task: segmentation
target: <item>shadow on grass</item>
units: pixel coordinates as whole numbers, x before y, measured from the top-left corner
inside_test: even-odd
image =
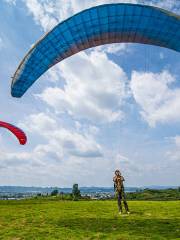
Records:
[[[95,233],[100,232],[106,235],[111,234],[128,234],[133,237],[133,235],[137,237],[156,237],[160,236],[166,239],[175,239],[180,238],[179,226],[177,220],[155,219],[138,219],[129,218],[132,216],[125,217],[119,216],[116,218],[109,219],[105,218],[76,218],[60,219],[55,223],[59,227],[63,227],[67,228],[72,231],[94,232]]]

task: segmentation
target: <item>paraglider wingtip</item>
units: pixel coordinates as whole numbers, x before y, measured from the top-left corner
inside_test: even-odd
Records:
[[[11,96],[17,98],[21,98],[23,94],[17,93],[13,91],[13,88],[11,91]]]
[[[19,141],[19,142],[21,145],[25,145],[27,141],[27,136],[25,134],[20,128],[16,127],[13,125],[9,123],[0,121],[0,127],[6,128],[7,129],[15,135]]]

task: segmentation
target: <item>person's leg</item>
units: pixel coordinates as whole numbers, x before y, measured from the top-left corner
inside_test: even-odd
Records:
[[[118,192],[118,208],[120,213],[122,213],[122,209],[121,198],[122,200],[121,192]]]
[[[125,194],[124,189],[122,193],[123,201],[125,209],[126,212],[129,213],[129,208],[127,203]]]
[[[123,201],[126,213],[127,212],[129,212],[128,204],[127,203],[126,199],[123,200]]]

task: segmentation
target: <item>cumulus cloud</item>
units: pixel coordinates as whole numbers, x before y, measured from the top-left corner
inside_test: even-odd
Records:
[[[84,53],[65,61],[60,65],[50,70],[48,74],[50,79],[55,82],[58,82],[62,75],[66,82],[64,89],[57,87],[52,88],[52,87],[47,88],[38,96],[49,105],[53,107],[57,113],[62,113],[66,112],[74,117],[83,118],[87,117],[90,121],[109,122],[114,122],[123,118],[123,111],[116,109],[121,107],[124,99],[124,95],[128,93],[123,89],[125,84],[121,82],[121,87],[116,84],[118,66],[106,56],[108,53],[119,54],[129,50],[127,43],[114,45],[102,46],[93,51],[89,54]],[[78,0],[70,1],[72,0],[63,1],[65,0],[47,1],[27,0],[25,3],[29,11],[33,16],[36,23],[40,25],[45,31],[51,29],[54,25],[68,17],[82,10],[90,7],[108,3],[119,3],[120,1],[102,0],[93,1],[83,0],[85,1]],[[132,89],[136,100],[143,110],[141,114],[150,126],[155,126],[157,122],[166,122],[170,119],[175,121],[178,116],[174,116],[173,110],[168,114],[166,110],[166,105],[176,107],[177,101],[174,99],[177,98],[174,93],[169,91],[169,96],[168,100],[163,98],[161,100],[154,102],[153,106],[148,105],[148,109],[144,110],[147,105],[142,102],[142,105],[137,93],[135,93],[136,89]],[[152,0],[152,1],[129,0],[120,2],[141,3],[162,7],[170,10],[174,10],[178,7],[176,1],[160,1]],[[114,91],[110,92],[106,91],[103,93],[97,85],[96,90],[94,86],[96,82],[91,80],[97,79],[100,86],[102,84],[102,89],[106,89],[108,83],[99,79],[104,79],[111,79],[115,76],[113,83],[110,89]],[[125,73],[123,77],[122,70],[119,66],[119,79],[123,79],[126,80]],[[133,78],[132,83],[132,88],[133,88],[135,80]],[[163,108],[162,104],[165,99],[166,102]],[[101,74],[97,74],[97,69]],[[84,72],[88,72],[85,77]],[[133,77],[137,77],[134,72]],[[157,108],[161,103],[161,108]],[[80,69],[79,66],[83,66],[84,67]],[[105,69],[109,69],[106,73]],[[118,95],[117,90],[120,90]],[[79,79],[76,78],[78,74]],[[151,99],[147,97],[148,101]],[[73,70],[71,69],[75,66]]]
[[[88,175],[94,174],[95,164],[98,160],[102,162],[103,156],[103,150],[101,145],[97,143],[95,136],[98,130],[94,125],[81,132],[74,129],[67,129],[61,126],[61,124],[52,117],[44,113],[37,114],[33,114],[29,116],[19,124],[27,132],[29,141],[31,143],[34,137],[39,139],[39,143],[28,150],[21,149],[15,152],[11,152],[8,148],[1,149],[0,162],[0,167],[7,175],[14,169],[14,175],[17,179],[22,176],[26,179],[30,178],[28,171],[32,172],[31,179],[26,181],[33,181],[37,180],[41,185],[41,180],[36,178],[36,173],[43,178],[46,174],[46,178],[49,176],[51,180],[46,179],[45,181],[47,185],[52,184],[52,179],[57,178],[65,185],[72,184],[79,175],[81,171],[83,172],[81,177],[91,169]],[[73,175],[72,179],[67,179],[71,174]],[[54,172],[59,175],[53,178]],[[18,172],[19,176],[16,176]]]
[[[131,83],[130,85],[133,96],[135,100],[140,107],[142,116],[148,123],[152,128],[158,123],[179,122],[180,116],[180,112],[176,110],[180,108],[180,89],[171,87],[176,80],[175,76],[171,75],[170,72],[166,71],[160,72],[162,73],[140,72],[134,71],[132,74]]]
[[[145,4],[159,7],[167,10],[172,11],[178,14],[180,13],[180,5],[179,1],[175,0],[164,0],[158,1],[160,0],[145,0],[145,2],[144,0]],[[143,2],[142,0],[141,2]]]
[[[49,30],[59,22],[71,16],[76,13],[88,8],[99,5],[103,4],[114,3],[138,3],[156,6],[161,7],[168,10],[171,10],[178,13],[179,11],[179,5],[178,1],[174,0],[161,0],[163,1],[155,0],[98,0],[94,1],[84,0],[56,0],[52,1],[46,0],[23,0],[26,5],[29,11],[33,16],[36,23],[42,27],[45,31]],[[11,2],[15,2],[15,0],[6,0]]]
[[[121,120],[124,116],[123,111],[119,110],[127,96],[126,85],[127,77],[123,69],[110,60],[105,53],[94,51],[89,54],[85,53],[79,53],[78,55],[74,56],[59,64],[59,68],[66,83],[64,89],[57,87],[47,87],[38,97],[49,105],[53,107],[57,113],[67,112],[74,117],[87,119],[94,122],[111,122]]]
[[[81,134],[77,132],[74,130],[66,129],[61,126],[52,118],[48,116],[44,113],[40,113],[38,114],[29,116],[22,124],[23,128],[32,133],[33,132],[40,135],[49,141],[49,146],[51,146],[50,151],[54,146],[54,152],[59,152],[58,148],[62,150],[61,151],[64,155],[64,157],[71,155],[71,156],[75,156],[87,158],[96,157],[102,157],[101,146],[95,141],[94,136],[88,133]],[[47,149],[46,147],[43,149]],[[41,149],[43,150],[42,146]]]
[[[46,114],[41,112],[42,113],[34,114],[33,114],[29,116],[24,121],[24,122],[19,124],[20,126],[21,127],[29,132],[40,133],[38,134],[43,135],[45,134],[53,131],[57,128],[57,124],[55,120],[56,119],[54,119],[50,117]]]
[[[34,20],[45,32],[50,30],[56,25],[60,22],[77,13],[85,9],[95,6],[110,3],[119,3],[119,1],[120,0],[99,0],[95,1],[83,0],[85,1],[77,0],[56,0],[52,2],[53,1],[45,0],[41,1],[37,0],[27,0],[25,1],[24,2],[29,12],[33,16]],[[107,53],[118,54],[118,55],[127,52],[129,52],[128,44],[122,43],[120,44],[116,44],[108,46],[99,47],[99,51],[100,50]],[[121,2],[133,3],[137,3],[137,1],[135,0],[122,0]],[[52,74],[55,74],[55,71],[52,71]]]
[[[27,0],[23,2],[26,4],[26,5],[29,11],[33,16],[36,23],[39,25],[46,31],[50,30],[53,27],[60,21],[64,20],[69,17],[76,13],[88,8],[99,5],[103,4],[112,3],[126,2],[135,3],[138,1],[134,0],[126,0],[122,1],[116,0],[98,0],[94,1],[84,0],[56,0],[52,2],[53,1],[45,0]]]
[[[156,160],[158,154],[154,155],[154,148],[153,151],[153,160],[147,160],[147,155],[152,154],[150,150],[139,160],[132,151],[131,147],[126,146],[127,154],[121,153],[103,146],[98,140],[107,125],[101,129],[101,124],[97,127],[97,123],[111,123],[122,120],[124,116],[123,110],[125,101],[128,94],[127,83],[127,77],[122,68],[109,59],[109,53],[119,55],[129,52],[130,47],[126,44],[115,44],[103,46],[81,53],[68,59],[60,64],[53,67],[45,77],[52,81],[47,83],[51,86],[47,88],[37,97],[47,104],[42,107],[50,106],[47,113],[32,114],[32,109],[29,110],[27,118],[21,121],[20,126],[27,131],[29,142],[28,148],[19,148],[13,151],[14,147],[4,146],[4,138],[0,148],[1,152],[0,158],[1,178],[1,184],[38,185],[44,186],[48,185],[71,186],[75,181],[82,185],[101,185],[103,186],[112,184],[112,176],[115,168],[121,168],[123,174],[128,177],[130,184],[136,184],[143,185],[143,179],[148,184],[153,182],[159,183],[162,178],[164,183],[164,172],[168,173],[172,161]],[[142,116],[151,126],[155,126],[159,122],[175,121],[173,106],[180,106],[174,103],[177,102],[179,91],[171,85],[175,83],[175,77],[168,72],[164,71],[158,74],[150,73],[142,73],[134,72],[131,81],[131,85],[132,95],[140,107]],[[48,31],[59,22],[76,13],[86,8],[105,3],[120,2],[140,3],[143,1],[96,0],[98,1],[80,0],[57,0],[53,1],[45,0],[24,0],[24,3],[34,20],[44,31]],[[151,4],[176,11],[177,1],[168,1],[148,0],[143,3]],[[65,128],[58,119],[62,112],[67,120]],[[180,155],[178,151],[179,147],[175,145],[175,148],[167,158]],[[172,172],[177,172],[176,165],[172,167]],[[168,105],[170,114],[164,113]],[[107,141],[102,134],[102,141]],[[141,80],[142,86],[137,80]],[[154,89],[151,93],[149,89]],[[90,121],[81,121],[85,119]],[[149,88],[145,85],[149,84]]]
[[[109,44],[96,47],[96,51],[104,52],[105,53],[110,54],[114,54],[118,56],[119,56],[126,53],[131,53],[132,51],[132,49],[130,48],[128,43],[115,43],[113,44]]]
[[[115,169],[120,169],[123,175],[131,177],[129,176],[133,175],[134,177],[138,176],[142,176],[141,175],[146,173],[144,172],[149,172],[152,168],[153,165],[148,163],[142,165],[142,164],[137,158],[131,159],[127,156],[123,155],[119,153],[113,153],[112,158],[113,156],[112,170]],[[154,168],[157,168],[157,166],[154,166]]]

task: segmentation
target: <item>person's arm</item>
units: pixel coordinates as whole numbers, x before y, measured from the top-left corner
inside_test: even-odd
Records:
[[[125,180],[123,176],[121,176],[121,181],[123,192],[124,190],[124,182]]]
[[[113,177],[114,187],[114,192],[116,188],[116,177]]]

